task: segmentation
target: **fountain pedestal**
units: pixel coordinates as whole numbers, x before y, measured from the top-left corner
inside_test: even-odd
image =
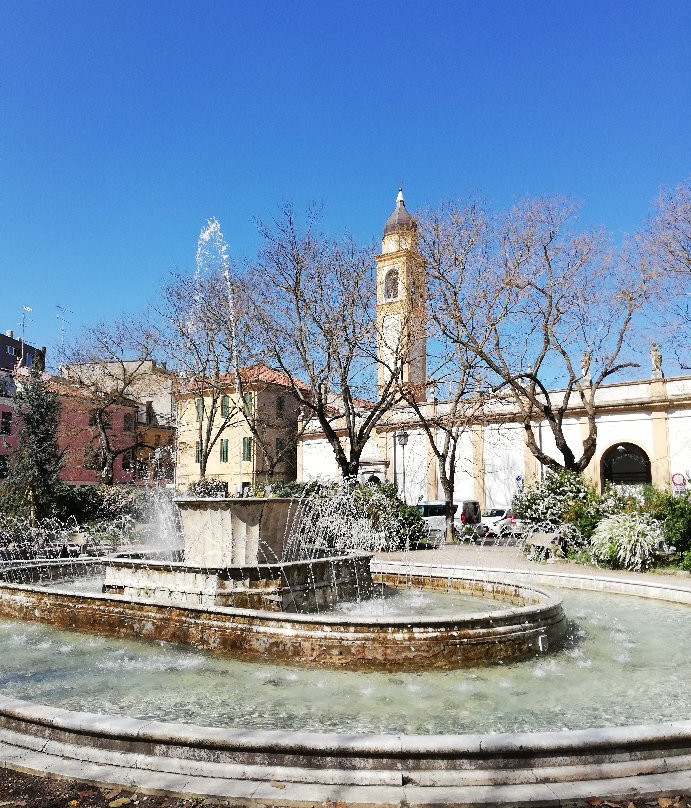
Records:
[[[217,499],[185,499],[175,500],[181,515],[184,537],[184,562],[190,566],[219,568],[237,565],[252,565],[275,562],[282,557],[284,540],[297,511],[298,500],[290,498],[221,498]]]
[[[167,604],[212,607],[221,606],[268,611],[311,613],[333,606],[340,600],[351,600],[371,597],[373,584],[370,569],[370,554],[307,560],[279,564],[237,565],[218,568],[202,568],[184,563],[146,562],[136,559],[111,559],[105,566],[103,593],[121,595],[130,600],[149,600]]]

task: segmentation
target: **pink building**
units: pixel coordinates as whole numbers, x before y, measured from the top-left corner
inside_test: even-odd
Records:
[[[61,410],[58,434],[58,444],[65,453],[65,465],[60,475],[63,481],[70,484],[96,484],[102,482],[100,454],[101,443],[89,397],[63,380],[53,379],[53,383],[60,396]],[[123,401],[108,408],[108,421],[107,430],[109,443],[115,450],[126,449],[115,458],[113,473],[113,483],[129,483],[133,481],[135,468],[135,447],[137,439],[137,403],[133,401]]]
[[[10,455],[16,450],[19,427],[19,421],[14,410],[13,399],[3,393],[8,392],[0,388],[0,483],[7,476]],[[0,376],[0,385],[4,382]]]

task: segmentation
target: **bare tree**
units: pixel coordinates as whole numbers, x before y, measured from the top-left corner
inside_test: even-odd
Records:
[[[179,274],[173,274],[163,290],[156,308],[154,338],[158,351],[166,356],[177,376],[177,401],[192,402],[196,412],[195,447],[178,446],[184,450],[195,451],[199,466],[199,478],[204,478],[211,453],[224,430],[242,419],[244,403],[240,397],[228,395],[232,375],[237,361],[233,353],[233,340],[229,335],[235,327],[228,303],[228,286],[223,272],[214,271],[192,278]]]
[[[688,354],[688,332],[691,320],[691,182],[687,180],[670,190],[663,191],[656,201],[653,215],[645,228],[636,240],[636,252],[647,265],[658,283],[656,322],[662,326],[666,326],[668,337],[661,340],[669,342],[682,368],[687,369],[691,366]]]
[[[691,181],[687,180],[671,190],[662,191],[656,202],[654,215],[643,234],[643,239],[649,249],[652,259],[657,267],[664,272],[675,274],[687,285],[691,279]]]
[[[377,328],[374,250],[361,247],[349,239],[338,241],[324,237],[316,228],[316,216],[309,216],[305,228],[301,229],[291,208],[287,205],[272,226],[260,228],[264,240],[259,259],[250,272],[257,290],[252,316],[257,344],[261,345],[269,362],[284,374],[307,419],[318,423],[330,445],[343,478],[351,478],[357,475],[363,450],[377,424],[399,396],[397,381],[400,375],[400,352],[388,351],[387,381],[377,387],[378,349],[380,338]]]
[[[515,406],[530,450],[543,465],[555,470],[583,471],[592,459],[596,445],[595,397],[599,388],[617,373],[636,364],[625,357],[628,337],[633,333],[635,315],[646,303],[650,277],[639,265],[617,256],[600,232],[573,232],[570,227],[575,208],[562,199],[527,200],[502,217],[490,217],[479,204],[449,204],[420,217],[420,247],[426,262],[431,296],[436,298],[436,319],[442,338],[477,358],[486,369],[488,381],[495,393]],[[565,419],[576,409],[583,411],[588,430],[580,445],[570,446],[565,435]],[[559,456],[550,456],[536,436],[538,422],[547,421]]]
[[[442,360],[432,367],[428,357],[428,395],[426,400],[421,399],[417,390],[406,387],[402,387],[402,396],[426,435],[437,464],[437,472],[444,496],[445,510],[445,537],[448,544],[454,540],[454,498],[456,486],[456,476],[459,465],[459,447],[462,437],[481,421],[486,393],[477,359],[459,344],[448,345],[441,358],[437,352],[436,358]]]

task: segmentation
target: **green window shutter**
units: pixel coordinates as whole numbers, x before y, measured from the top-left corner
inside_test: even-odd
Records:
[[[202,455],[201,446],[201,442],[197,440],[196,444],[195,457],[195,462],[199,464],[200,462],[201,464],[201,453]]]
[[[221,401],[221,413],[222,417],[228,417],[230,412],[230,400],[228,395],[223,395]]]
[[[242,447],[242,457],[243,461],[252,461],[252,437],[244,437]]]
[[[243,400],[245,412],[250,416],[253,412],[254,406],[253,393],[250,392],[243,395]]]
[[[221,439],[220,444],[220,461],[224,463],[228,463],[228,447],[229,443],[228,439]]]
[[[204,407],[204,402],[203,398],[197,398],[196,401],[196,420],[201,421],[203,417]]]

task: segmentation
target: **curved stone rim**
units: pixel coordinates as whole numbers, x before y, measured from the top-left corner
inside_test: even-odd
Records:
[[[413,616],[380,618],[355,615],[351,616],[331,615],[322,612],[306,613],[276,612],[264,610],[223,606],[207,606],[187,604],[175,608],[183,608],[192,612],[230,614],[240,617],[258,617],[286,623],[333,625],[345,627],[378,627],[384,624],[398,628],[432,626],[440,628],[487,621],[498,624],[507,621],[513,622],[516,618],[533,616],[562,605],[562,600],[543,590],[535,587],[502,580],[462,576],[454,579],[509,588],[526,594],[525,601],[531,596],[537,596],[537,602],[520,605],[510,604],[505,608],[494,611],[482,611],[466,613],[460,616],[442,615],[423,618]],[[69,561],[51,561],[34,564],[39,567],[58,567],[74,565],[75,561],[81,566],[97,566],[110,561],[107,557]],[[76,599],[86,600],[95,596],[93,594],[53,588],[41,584],[40,591],[52,594],[68,594]],[[143,598],[127,598],[120,595],[102,593],[97,596],[106,601],[121,602],[125,601],[148,606],[153,601]],[[34,591],[38,586],[30,583],[17,583],[0,580],[0,588],[10,587]],[[28,570],[34,563],[28,562],[16,569]],[[498,602],[507,603],[503,598],[497,597]]]
[[[142,719],[114,714],[71,710],[0,695],[0,717],[14,719],[26,724],[119,740],[139,740],[176,746],[191,745],[206,749],[240,749],[262,753],[273,750],[285,753],[341,753],[345,756],[363,754],[427,756],[431,754],[491,757],[503,753],[514,753],[526,756],[532,753],[573,753],[652,745],[667,748],[680,743],[691,745],[691,719],[639,725],[619,725],[611,727],[513,733],[476,733],[425,735],[396,733],[327,733],[296,730],[248,730]]]

